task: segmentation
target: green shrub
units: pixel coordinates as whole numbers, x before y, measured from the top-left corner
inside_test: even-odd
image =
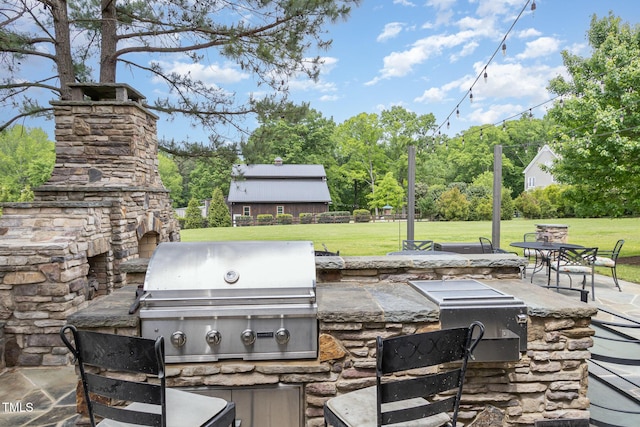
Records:
[[[309,224],[313,223],[313,214],[309,213],[300,213],[299,216],[299,220],[300,224]]]
[[[226,205],[222,191],[217,186],[213,191],[208,213],[206,227],[227,227],[231,226],[231,218],[228,206]]]
[[[280,225],[288,225],[293,223],[293,215],[291,214],[278,214],[276,217],[276,223]]]
[[[260,214],[258,215],[257,216],[257,225],[271,225],[273,222],[273,215],[271,214]]]
[[[251,226],[253,223],[253,217],[251,216],[247,216],[244,215],[236,217],[235,221],[237,226]]]
[[[357,209],[353,211],[354,220],[357,224],[358,223],[370,222],[372,218],[371,214],[368,210],[364,209]]]
[[[451,220],[456,221],[465,221],[469,219],[470,208],[470,204],[465,195],[460,191],[458,187],[453,186],[451,189],[446,191],[442,194],[437,202],[438,210],[443,219],[450,221]]]
[[[189,202],[185,214],[185,229],[189,229],[202,228],[204,223],[204,218],[202,217],[202,213],[199,201],[193,197]]]
[[[325,212],[318,215],[317,220],[318,223],[349,223],[351,219],[351,214],[347,211],[335,211],[333,212]]]

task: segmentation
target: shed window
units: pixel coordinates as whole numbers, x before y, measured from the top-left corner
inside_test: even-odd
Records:
[[[277,206],[277,215],[280,215],[284,214],[284,206]]]
[[[243,206],[243,215],[245,216],[249,216],[251,215],[251,211],[250,206]]]

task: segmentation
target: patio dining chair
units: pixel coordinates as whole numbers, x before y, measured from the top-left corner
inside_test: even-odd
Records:
[[[615,245],[613,250],[609,251],[599,251],[596,258],[595,263],[595,267],[606,267],[611,269],[612,273],[612,277],[615,284],[619,291],[621,292],[621,288],[618,281],[616,268],[617,266],[617,260],[625,240],[619,239]]]
[[[430,251],[434,250],[434,244],[433,240],[402,240],[402,251]]]
[[[595,300],[594,272],[595,268],[595,262],[598,248],[594,247],[588,247],[572,248],[561,246],[558,251],[554,260],[549,264],[548,283],[550,282],[551,271],[554,271],[556,276],[556,290],[560,290],[560,274],[566,274],[569,276],[570,284],[569,288],[572,288],[571,275],[578,275],[583,277],[582,284],[582,289],[585,288],[587,275],[591,275],[591,292],[592,300]]]
[[[139,426],[184,427],[193,426],[226,427],[235,425],[235,404],[223,399],[167,388],[165,382],[164,341],[162,337],[151,339],[78,330],[72,325],[66,325],[60,329],[60,337],[77,361],[83,387],[91,427],[100,426]],[[104,419],[96,425],[97,416]],[[149,382],[139,382],[146,376]]]
[[[401,423],[402,426],[431,427],[449,425],[456,426],[462,392],[462,388],[469,358],[484,334],[484,325],[476,321],[467,327],[440,330],[383,339],[377,336],[376,373],[376,385],[344,394],[328,400],[324,407],[325,426],[342,427],[375,427]],[[419,374],[410,375],[405,371],[419,369]],[[434,367],[425,374],[421,368]],[[447,365],[439,369],[435,368],[442,363]],[[442,398],[435,399],[436,394]]]

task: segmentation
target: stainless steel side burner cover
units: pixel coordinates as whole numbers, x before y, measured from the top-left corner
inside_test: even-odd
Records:
[[[485,326],[485,336],[475,352],[476,361],[498,361],[519,360],[521,352],[527,351],[527,308],[524,302],[511,295],[506,294],[478,281],[462,279],[464,280],[448,280],[414,281],[409,282],[416,290],[438,305],[440,312],[440,318],[442,329],[467,326],[473,321],[480,320]]]

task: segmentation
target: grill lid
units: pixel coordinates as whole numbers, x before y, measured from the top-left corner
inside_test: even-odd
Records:
[[[511,295],[506,294],[475,280],[461,279],[463,280],[430,281],[413,281],[409,282],[415,289],[442,308],[502,307],[505,306],[524,306],[525,303]]]
[[[252,289],[278,288],[283,289],[315,288],[315,259],[313,243],[308,241],[235,241],[233,242],[166,242],[158,245],[149,262],[144,284],[144,291],[211,290],[228,290],[243,291],[250,294]]]

